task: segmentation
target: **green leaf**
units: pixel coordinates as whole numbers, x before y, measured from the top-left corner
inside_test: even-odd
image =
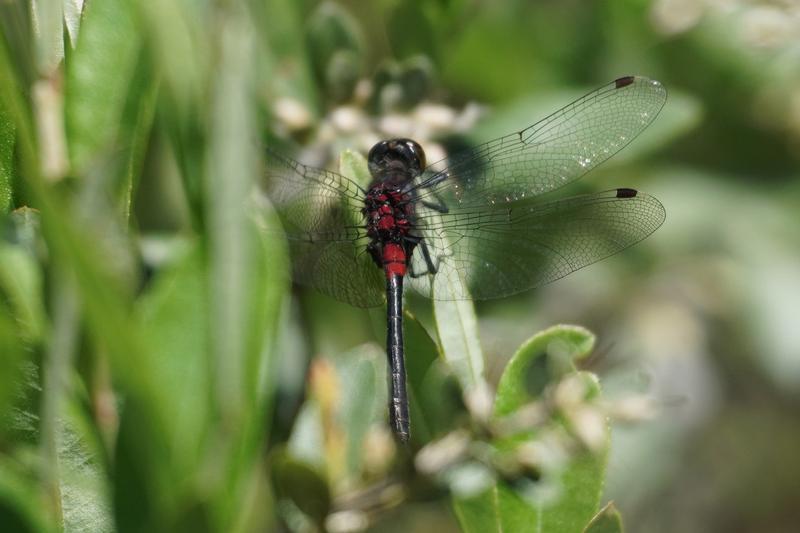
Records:
[[[536,527],[531,531],[574,533],[580,533],[587,522],[594,514],[598,506],[604,477],[606,453],[595,456],[587,452],[573,459],[561,474],[559,497],[555,503],[533,503],[504,482],[498,482],[488,490],[476,496],[464,498],[454,498],[453,504],[456,514],[463,529],[468,532],[497,531],[523,531],[531,527]]]
[[[396,3],[386,14],[386,19],[393,21],[386,26],[387,30],[387,36],[390,40],[395,57],[403,59],[416,55],[427,55],[436,58],[439,52],[436,37],[438,30],[433,27],[429,13],[419,1],[411,3]]]
[[[454,373],[466,395],[475,391],[484,390],[488,387],[484,375],[484,363],[483,354],[477,334],[477,319],[473,303],[468,300],[433,300],[435,320],[443,357]]]
[[[108,473],[104,467],[102,447],[87,412],[73,400],[69,402],[58,432],[58,453],[61,500],[65,531],[91,531],[99,533],[111,533],[115,530],[111,513],[111,500]]]
[[[22,471],[18,462],[0,456],[0,522],[3,526],[4,531],[26,533],[54,531],[54,524],[46,523],[47,513],[42,512],[42,507],[36,481],[30,477],[28,473]]]
[[[404,314],[404,338],[405,344],[407,384],[410,401],[411,433],[413,439],[418,442],[427,442],[451,429],[457,421],[455,415],[462,407],[458,385],[452,377],[445,372],[445,368],[439,358],[439,351],[437,345],[419,321],[408,310]]]
[[[339,170],[345,176],[351,179],[364,188],[368,187],[372,179],[368,167],[367,162],[363,155],[352,150],[344,150],[340,156]]]
[[[136,305],[133,316],[143,348],[138,356],[137,365],[147,369],[147,387],[133,389],[134,394],[123,404],[114,458],[114,503],[115,521],[122,532],[149,528],[173,518],[176,507],[191,488],[192,474],[198,471],[204,449],[205,436],[210,423],[208,339],[204,332],[208,330],[208,296],[203,255],[197,243],[188,243],[175,262],[162,270]],[[151,405],[158,405],[157,418],[148,414]]]
[[[247,519],[247,494],[259,473],[256,463],[268,429],[266,424],[269,404],[276,381],[277,339],[288,279],[288,260],[285,242],[277,231],[279,224],[268,200],[253,192],[263,167],[256,144],[251,140],[257,137],[255,118],[258,114],[254,73],[255,34],[245,10],[236,8],[226,13],[219,34],[219,66],[215,73],[204,178],[208,268],[206,278],[209,301],[214,303],[208,307],[210,388],[215,433],[219,439],[214,457],[207,457],[208,465],[224,481],[219,488],[223,491],[215,503],[215,515],[222,529],[233,529]]]
[[[332,497],[326,479],[312,466],[291,456],[286,451],[279,451],[274,454],[272,461],[272,479],[279,502],[290,502],[293,507],[279,506],[284,518],[292,526],[294,521],[303,518],[297,517],[297,510],[315,525],[323,529],[324,521],[331,509]]]
[[[156,399],[164,419],[169,421],[167,438],[173,458],[172,469],[179,477],[191,472],[199,459],[201,439],[209,422],[210,405],[207,392],[210,386],[208,351],[208,337],[200,332],[208,332],[208,292],[202,253],[196,243],[188,246],[178,262],[160,273],[148,291],[137,303],[135,317],[141,325],[142,336],[147,347],[142,356],[146,358],[140,362],[147,367],[152,388],[158,395]]]
[[[136,24],[132,4],[123,0],[94,0],[87,3],[76,48],[69,58],[66,75],[65,111],[70,153],[74,169],[84,169],[107,151],[113,148],[122,131],[134,125],[123,122],[124,107],[131,91],[140,89],[138,85],[131,86],[141,43],[141,32]]]
[[[178,459],[172,451],[167,439],[167,425],[149,415],[150,410],[147,401],[128,397],[121,414],[114,453],[113,486],[113,501],[114,521],[120,533],[137,532],[169,527],[167,522],[173,515],[172,508],[177,507],[177,501],[185,495],[187,478],[175,478],[171,459]]]
[[[12,184],[15,172],[14,165],[14,152],[16,129],[10,115],[7,113],[1,99],[0,101],[0,214],[5,213],[12,207]]]
[[[373,344],[367,344],[356,348],[336,359],[336,366],[340,388],[337,418],[339,428],[346,439],[345,464],[348,476],[353,479],[358,479],[363,472],[364,448],[364,439],[370,427],[377,423],[384,423],[386,399],[385,378],[386,367],[384,352]]]
[[[535,399],[540,395],[546,384],[555,382],[561,375],[574,370],[573,361],[587,356],[594,349],[595,337],[591,332],[579,326],[558,325],[547,329],[533,336],[521,346],[508,363],[500,380],[495,400],[494,411],[495,416],[504,416],[510,414],[523,405]]]
[[[613,502],[609,502],[591,521],[586,527],[583,533],[622,533],[623,529],[621,516],[619,512],[616,508]]]
[[[288,445],[288,452],[294,457],[327,472],[341,486],[349,486],[369,474],[365,469],[366,451],[364,447],[369,431],[377,425],[385,428],[386,410],[386,365],[384,351],[373,343],[365,343],[334,358],[321,357],[314,360],[309,376],[309,392],[296,419]]]
[[[528,503],[521,498],[517,493],[507,487],[498,484],[487,491],[475,497],[457,499],[454,503],[454,509],[462,529],[466,533],[504,532],[505,531],[529,531],[537,533],[542,533],[552,531],[563,531],[556,529],[550,530],[541,528],[540,514],[533,511]]]
[[[255,3],[252,8],[257,14],[260,23],[265,30],[262,34],[264,40],[262,64],[265,85],[279,97],[290,98],[300,102],[312,115],[316,115],[322,106],[319,93],[319,84],[314,82],[314,76],[307,45],[307,41],[303,26],[304,16],[300,3],[290,0],[276,0],[268,2]]]
[[[507,531],[526,530],[548,532],[579,533],[597,510],[604,480],[607,446],[598,453],[581,452],[561,471],[559,479],[559,497],[553,502],[536,502],[524,497],[505,482],[500,481],[484,493],[470,498],[454,498],[454,508],[462,526],[467,531]],[[523,345],[512,358],[501,377],[495,401],[494,417],[508,416],[524,405],[538,398],[546,385],[555,382],[566,373],[574,372],[574,361],[588,355],[594,345],[595,337],[588,331],[578,326],[555,326],[534,336]],[[582,372],[588,383],[594,383],[593,375]]]
[[[43,282],[41,270],[36,260],[24,246],[0,242],[0,291],[6,298],[16,322],[20,334],[27,342],[38,342],[44,334],[46,325],[46,314],[43,304]]]
[[[63,2],[59,0],[34,0],[31,4],[31,9],[37,21],[36,41],[37,63],[40,74],[50,75],[52,70],[56,69],[60,60],[64,57],[63,18]]]
[[[6,306],[0,306],[0,367],[2,371],[0,375],[0,419],[3,423],[0,429],[0,435],[5,436],[6,431],[11,429],[7,423],[11,415],[11,409],[21,387],[22,370],[21,366],[26,356],[23,346],[18,335],[18,328],[15,320],[9,313]]]
[[[585,452],[572,459],[561,476],[560,482],[561,496],[555,505],[541,510],[541,519],[544,531],[580,532],[582,527],[598,508],[603,486],[608,453],[608,446],[598,453]],[[607,442],[609,430],[606,426]]]

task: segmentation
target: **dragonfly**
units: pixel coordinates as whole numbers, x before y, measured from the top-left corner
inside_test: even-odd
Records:
[[[660,82],[639,76],[625,76],[604,85],[524,129],[478,145],[427,166],[423,147],[411,139],[388,139],[374,145],[366,158],[372,181],[367,188],[335,171],[307,166],[267,147],[266,193],[277,212],[288,242],[294,281],[359,308],[386,305],[389,415],[390,426],[400,443],[409,441],[410,427],[404,358],[402,301],[404,286],[426,297],[443,300],[501,298],[547,284],[629,247],[653,233],[665,220],[665,210],[657,199],[630,187],[555,199],[551,193],[578,179],[622,149],[654,121],[666,101],[666,90]]]

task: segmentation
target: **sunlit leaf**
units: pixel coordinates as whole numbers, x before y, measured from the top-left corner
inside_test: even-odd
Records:
[[[606,426],[606,446],[598,452],[583,451],[577,454],[560,473],[558,481],[558,496],[553,500],[526,497],[505,481],[499,481],[491,488],[477,496],[454,499],[454,508],[461,524],[467,531],[514,530],[527,527],[535,531],[557,531],[567,533],[579,533],[597,510],[604,480],[607,451],[608,431]],[[548,384],[556,383],[560,377],[574,371],[574,361],[586,356],[594,346],[594,336],[585,329],[575,326],[555,326],[534,336],[519,349],[508,364],[499,384],[495,402],[495,417],[508,416],[527,403],[537,399]]]
[[[70,407],[64,410],[63,417],[58,436],[59,445],[58,452],[62,509],[65,531],[111,533],[115,531],[111,510],[111,494],[100,444],[97,440],[97,435],[86,415],[76,404],[72,401]]]
[[[95,0],[87,3],[80,34],[75,51],[70,56],[67,66],[66,94],[65,109],[71,159],[74,166],[83,170],[87,164],[96,163],[98,156],[105,156],[104,150],[113,149],[121,132],[133,125],[123,122],[124,109],[132,88],[137,92],[141,87],[131,85],[141,43],[141,31],[136,25],[133,5],[123,0]],[[138,100],[139,95],[133,94],[134,100]]]
[[[524,343],[508,363],[499,383],[494,406],[495,416],[508,415],[526,403],[535,399],[542,393],[545,385],[554,382],[562,375],[574,369],[573,361],[588,355],[594,347],[595,337],[587,330],[578,326],[555,326],[537,334]]]
[[[477,320],[473,302],[466,300],[434,300],[433,304],[438,335],[444,359],[455,374],[466,394],[476,391],[485,389],[484,364],[483,354],[477,334]]]

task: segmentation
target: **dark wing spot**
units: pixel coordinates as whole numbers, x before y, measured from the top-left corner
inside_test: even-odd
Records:
[[[637,190],[628,188],[618,188],[616,196],[618,198],[632,198],[637,196],[638,192]]]
[[[615,80],[615,86],[617,89],[622,88],[631,84],[634,82],[635,78],[634,76],[624,76],[626,77],[622,77]]]

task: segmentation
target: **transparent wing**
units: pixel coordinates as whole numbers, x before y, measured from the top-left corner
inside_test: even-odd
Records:
[[[382,272],[373,262],[366,250],[369,240],[366,236],[362,212],[364,191],[356,183],[337,173],[305,165],[268,149],[265,179],[265,192],[277,211],[288,239],[294,279],[298,283],[312,287],[329,296],[359,307],[380,306],[384,300],[385,280]]]
[[[642,77],[630,76],[618,79],[588,94],[522,131],[493,140],[450,158],[448,168],[439,172],[427,171],[415,188],[422,199],[444,203],[450,210],[531,198],[559,188],[577,179],[622,149],[654,120],[666,101],[666,90],[659,82]]]
[[[665,210],[655,198],[631,189],[617,189],[609,191],[548,202],[523,200],[494,205],[489,208],[461,209],[445,213],[437,213],[427,209],[419,219],[425,224],[420,226],[429,258],[425,258],[421,245],[414,251],[408,284],[421,294],[438,299],[488,299],[506,296],[548,283],[627,248],[651,234],[664,222]],[[429,274],[428,261],[436,268],[436,275]]]

